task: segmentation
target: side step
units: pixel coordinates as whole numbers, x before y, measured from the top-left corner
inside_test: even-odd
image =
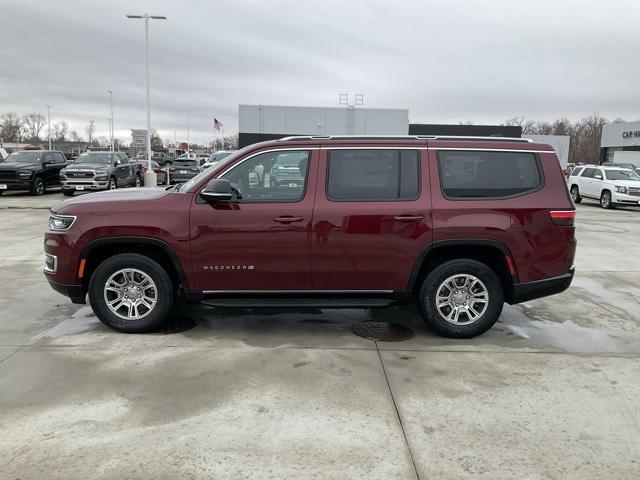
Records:
[[[201,303],[210,306],[220,308],[289,308],[293,307],[304,308],[381,308],[390,306],[394,303],[394,299],[378,298],[368,298],[363,298],[281,298],[275,299],[271,298],[267,299],[253,298],[212,298],[201,301]]]

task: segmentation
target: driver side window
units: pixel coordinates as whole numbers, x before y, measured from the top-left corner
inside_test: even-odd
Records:
[[[231,183],[238,203],[299,202],[304,196],[310,157],[310,151],[280,151],[278,152],[266,152],[250,158],[242,162],[225,174],[222,178],[228,179]]]

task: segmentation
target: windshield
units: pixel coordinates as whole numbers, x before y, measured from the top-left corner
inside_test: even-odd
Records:
[[[233,153],[234,152],[219,152],[212,154],[209,160],[209,162],[217,162],[225,158]]]
[[[640,181],[640,176],[636,173],[630,170],[605,170],[605,175],[608,180],[631,180]]]
[[[206,169],[183,184],[182,184],[176,188],[176,191],[180,191],[185,192],[189,191],[192,187],[202,181],[204,178],[212,176],[212,172],[211,167],[210,169]],[[234,152],[224,158],[215,165],[216,171],[228,164],[232,162],[239,157],[243,155],[251,149],[255,147],[255,145],[250,145]]]
[[[43,152],[33,151],[21,151],[23,152],[18,152],[10,154],[6,161],[16,162],[23,163],[29,163],[40,162],[42,158]]]
[[[111,164],[111,153],[83,153],[78,156],[74,163],[84,163],[105,164]]]

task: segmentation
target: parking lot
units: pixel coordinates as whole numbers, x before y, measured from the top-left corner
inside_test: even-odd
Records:
[[[105,328],[87,306],[75,305],[49,288],[41,271],[43,235],[50,206],[64,198],[59,192],[38,197],[15,193],[0,196],[0,264],[2,271],[0,305],[0,479],[158,478],[307,478],[428,479],[441,478],[542,479],[640,479],[640,286],[640,208],[605,210],[587,200],[578,206],[576,275],[572,287],[565,293],[517,306],[506,306],[498,324],[486,334],[471,340],[441,339],[426,328],[412,306],[380,310],[222,311],[202,306],[180,306],[173,334],[123,335]],[[413,330],[414,337],[401,342],[375,342],[353,335],[351,327],[362,320],[398,321]]]

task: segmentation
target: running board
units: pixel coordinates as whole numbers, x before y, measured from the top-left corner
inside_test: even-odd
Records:
[[[211,298],[201,301],[201,303],[210,306],[220,308],[289,308],[293,307],[304,308],[381,308],[390,306],[394,303],[394,299],[378,298],[281,298],[276,299],[244,298]]]

